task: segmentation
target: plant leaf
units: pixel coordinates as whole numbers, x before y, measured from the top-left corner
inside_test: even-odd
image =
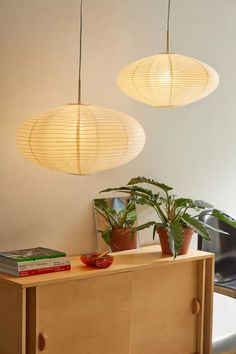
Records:
[[[160,183],[152,179],[151,179],[144,177],[134,177],[136,178],[132,178],[128,183],[128,185],[132,185],[140,183],[145,183],[153,185],[161,189],[166,192],[167,192],[173,189],[173,188],[168,186],[163,183]]]
[[[103,231],[101,236],[108,245],[109,245],[110,241],[110,231],[111,230],[107,229]]]
[[[159,203],[155,203],[154,201],[150,200],[150,198],[145,196],[146,197],[142,197],[138,198],[137,197],[136,204],[144,205],[148,205],[152,207],[156,206],[154,205],[159,205]]]
[[[204,201],[200,200],[194,200],[193,203],[194,206],[201,209],[211,208],[214,207],[210,204]]]
[[[130,194],[142,197],[144,195],[148,196],[151,198],[156,199],[156,195],[157,197],[158,195],[153,193],[152,190],[146,189],[139,186],[134,186],[130,187],[122,186],[123,187],[118,187],[110,188],[100,191],[100,193],[107,192],[112,192],[117,191]]]
[[[131,187],[121,186],[123,187],[113,187],[105,189],[99,192],[99,193],[110,192],[114,191],[118,191],[126,193],[129,192],[127,193],[131,193],[132,189]]]
[[[167,228],[168,240],[171,251],[174,257],[175,258],[176,258],[183,243],[183,229],[181,225],[180,225],[178,221],[174,221],[174,222],[170,224]]]
[[[131,239],[133,242],[136,231],[136,228],[135,227],[131,227]]]
[[[134,229],[137,231],[140,231],[150,227],[151,226],[156,224],[156,222],[154,221],[150,221],[152,222],[148,222],[138,226]]]
[[[109,208],[108,204],[106,199],[94,199],[94,203],[96,207],[100,209],[103,208],[101,209]]]
[[[153,228],[153,241],[154,241],[156,236],[157,224],[155,224]]]
[[[229,233],[224,231],[220,229],[218,229],[208,224],[204,223],[203,223],[205,227],[215,232],[227,235],[229,235]]]
[[[181,218],[186,224],[202,237],[207,240],[210,240],[211,238],[208,230],[204,225],[203,223],[192,217],[188,214],[186,213],[182,215]]]
[[[217,209],[213,209],[212,214],[212,216],[216,217],[218,220],[222,221],[231,226],[235,228],[236,228],[236,221],[232,218],[228,216],[222,212]]]
[[[136,209],[135,210],[131,210],[127,213],[126,213],[124,217],[125,221],[125,224],[128,225],[133,225],[137,218]]]
[[[191,199],[187,198],[179,198],[175,200],[174,204],[177,208],[180,207],[186,207],[192,203],[193,201]]]
[[[119,227],[119,222],[118,224],[117,217],[119,220],[119,212],[117,212],[109,206],[106,199],[95,199],[94,201],[95,209],[107,222],[109,224],[112,226],[116,226]]]

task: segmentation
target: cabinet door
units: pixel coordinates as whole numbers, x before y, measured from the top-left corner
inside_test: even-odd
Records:
[[[25,332],[26,328],[25,311],[26,304],[25,295],[25,289],[11,285],[6,283],[0,282],[0,354],[25,354]]]
[[[131,277],[130,273],[124,273],[115,275],[101,276],[88,279],[72,281],[51,285],[42,286],[38,288],[37,294],[38,320],[38,334],[44,332],[48,337],[45,349],[38,353],[54,354],[129,354],[129,348],[130,326],[131,302]]]
[[[198,266],[197,262],[177,263],[173,261],[173,265],[143,270],[139,270],[133,273],[133,303],[132,314],[131,337],[131,354],[192,354],[197,352],[198,345],[197,340],[198,324],[197,315],[192,312],[193,299],[197,297],[198,291],[197,287],[198,279]]]

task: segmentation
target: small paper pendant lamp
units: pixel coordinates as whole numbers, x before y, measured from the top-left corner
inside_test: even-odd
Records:
[[[156,107],[174,107],[186,105],[193,102],[201,99],[205,97],[215,90],[219,82],[219,77],[216,71],[206,64],[193,58],[177,54],[170,53],[169,46],[169,42],[170,0],[168,0],[167,31],[166,53],[155,55],[138,60],[126,66],[119,74],[117,80],[118,87],[128,96],[134,99]]]
[[[177,54],[167,53],[145,58],[132,63],[123,69],[118,76],[117,83],[119,87],[127,96],[150,105],[158,107],[174,107],[186,105],[205,97],[215,90],[219,82],[219,78],[217,72],[211,67],[204,63],[192,58]]]
[[[137,121],[128,115],[104,108],[88,105],[74,104],[61,106],[34,117],[24,122],[17,132],[17,146],[20,152],[28,159],[34,162],[54,170],[67,172],[71,174],[83,175],[92,174],[97,172],[114,168],[126,163],[134,158],[140,153],[144,146],[145,142],[145,135],[142,127]]]

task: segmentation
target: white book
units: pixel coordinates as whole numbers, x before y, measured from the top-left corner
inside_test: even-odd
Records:
[[[11,264],[7,263],[1,264],[0,262],[0,271],[4,269],[11,270],[14,272],[16,271],[19,272],[27,270],[41,269],[45,268],[62,266],[69,265],[70,261],[69,257],[65,257],[47,258],[38,260],[30,261],[24,261]]]

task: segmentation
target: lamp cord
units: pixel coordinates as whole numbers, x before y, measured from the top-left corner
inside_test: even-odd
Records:
[[[83,0],[80,0],[80,21],[79,38],[79,59],[78,76],[78,104],[82,103],[81,102],[81,77],[82,59],[82,44],[83,26]]]
[[[168,0],[168,8],[167,23],[167,27],[166,38],[167,40],[166,45],[166,52],[169,53],[170,47],[170,16],[171,4],[171,0]]]
[[[80,21],[79,40],[79,61],[78,80],[78,104],[82,103],[81,102],[81,79],[82,59],[82,46],[83,26],[83,0],[80,0]],[[167,22],[166,41],[166,52],[169,53],[170,47],[170,18],[171,4],[171,0],[168,0],[168,7]]]

